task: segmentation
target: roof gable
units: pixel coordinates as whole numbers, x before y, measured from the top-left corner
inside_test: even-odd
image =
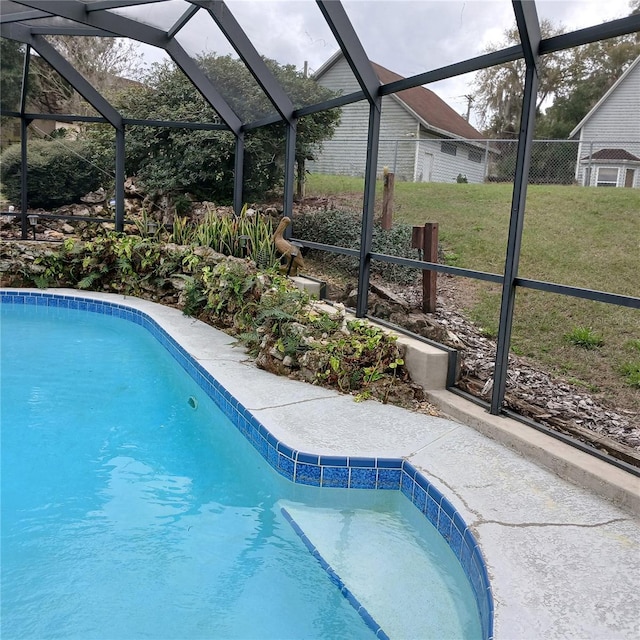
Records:
[[[484,136],[438,96],[432,91],[422,86],[418,86],[392,94],[400,104],[419,117],[424,123],[426,127],[463,139],[484,139]],[[404,79],[401,75],[395,73],[376,63],[372,62],[373,69],[383,85]],[[343,51],[338,51],[317,70],[315,77],[318,78],[326,73],[337,62],[344,57]]]
[[[638,56],[617,80],[584,117],[577,126],[573,129],[569,135],[569,138],[573,138],[584,126],[586,123],[604,103],[615,91],[620,84],[637,68],[637,69],[640,74],[640,56]]]
[[[483,135],[478,131],[459,114],[431,90],[421,86],[401,91],[393,95],[419,116],[429,126],[460,138],[473,139],[484,139]],[[403,79],[403,77],[375,63],[371,64],[383,85]]]
[[[629,161],[640,162],[640,158],[623,149],[617,148],[604,148],[606,149],[601,149],[595,152],[590,156],[588,155],[582,158],[581,161],[594,160]]]

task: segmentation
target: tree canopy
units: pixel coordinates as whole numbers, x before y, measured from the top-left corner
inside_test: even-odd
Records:
[[[126,139],[127,172],[138,176],[149,192],[190,193],[199,198],[228,202],[232,200],[235,147],[235,137],[231,132],[172,128],[128,127]],[[126,117],[194,122],[219,122],[218,116],[183,73],[170,62],[155,64],[143,83],[126,88],[113,103]],[[230,56],[217,56],[212,54],[199,58],[199,65],[243,121],[253,122],[275,111],[242,62]],[[246,133],[244,166],[245,174],[244,190],[247,198],[259,196],[280,187],[284,173],[284,128],[282,124],[254,129]],[[291,65],[279,65],[276,61],[265,59],[266,63],[296,106],[319,102],[337,95],[301,74]],[[298,158],[310,157],[318,144],[332,136],[340,116],[338,109],[302,117],[298,122],[296,154]]]
[[[2,104],[2,108],[11,111],[17,111],[19,108],[22,80],[22,73],[24,57],[24,46],[17,42],[4,38],[0,38],[0,58],[2,62],[0,66],[0,99]]]
[[[473,94],[475,108],[479,114],[485,133],[501,138],[511,138],[517,135],[525,81],[525,61],[521,59],[509,63],[483,69],[477,73],[474,83],[475,90]],[[568,50],[542,56],[539,62],[539,82],[537,100],[538,111],[542,105],[568,77],[571,71],[567,64]],[[504,31],[504,39],[496,44],[489,45],[487,52],[512,46],[520,43],[519,32],[515,26]],[[545,19],[540,22],[542,37],[547,38],[560,34],[565,30]]]
[[[540,116],[536,131],[536,137],[558,139],[567,138],[573,129],[616,81],[628,67],[640,54],[640,41],[637,34],[633,35],[596,42],[572,50],[570,58],[571,74],[568,81],[559,85],[555,90],[553,104]]]
[[[539,83],[537,103],[536,138],[564,139],[640,53],[640,34],[635,33],[541,56],[539,60]],[[500,138],[511,138],[517,136],[524,86],[525,62],[521,59],[510,63],[484,69],[477,74],[474,84],[474,101],[486,134]],[[489,46],[488,51],[519,44],[519,34],[515,27],[505,31],[503,41]],[[541,20],[542,38],[548,38],[563,33],[566,29],[547,20]],[[632,14],[640,12],[640,0],[634,0],[630,4]]]
[[[125,39],[89,36],[49,36],[49,41],[70,64],[100,93],[109,99],[118,88],[129,79],[137,77],[142,73],[141,60],[136,54],[138,45]],[[30,69],[28,100],[31,107],[46,113],[61,113],[79,115],[94,115],[93,109],[60,75],[41,58],[35,57]]]

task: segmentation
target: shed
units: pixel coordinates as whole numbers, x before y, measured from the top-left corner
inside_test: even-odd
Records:
[[[395,173],[397,179],[411,181],[455,182],[464,178],[469,182],[483,182],[488,170],[489,141],[467,121],[432,91],[422,85],[382,97],[382,108],[378,162],[378,174],[386,167]],[[343,106],[341,122],[332,139],[323,143],[308,166],[311,171],[327,174],[360,176],[364,174],[367,143],[368,103],[361,101]],[[319,84],[343,94],[355,92],[360,88],[343,54],[340,50],[326,62],[314,75]],[[376,63],[372,63],[380,82],[385,84],[401,80],[401,76]]]

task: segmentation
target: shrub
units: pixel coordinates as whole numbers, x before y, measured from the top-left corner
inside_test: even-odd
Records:
[[[361,222],[359,217],[351,213],[333,210],[303,213],[295,217],[293,224],[293,235],[301,239],[359,250],[360,242]],[[383,230],[379,223],[374,223],[372,246],[374,252],[415,259],[418,257],[416,250],[411,248],[412,226],[404,224],[395,224],[391,230]],[[371,265],[371,273],[391,282],[410,284],[416,281],[419,270],[375,261]],[[313,252],[314,257],[320,261],[352,274],[358,267],[358,258],[325,252]]]
[[[27,195],[29,208],[53,208],[79,201],[81,197],[100,186],[104,175],[90,160],[91,154],[89,146],[81,141],[64,140],[64,142],[35,140],[28,143],[27,163]],[[2,155],[0,161],[0,177],[5,195],[11,202],[19,203],[21,196],[21,158],[20,145],[12,145]]]

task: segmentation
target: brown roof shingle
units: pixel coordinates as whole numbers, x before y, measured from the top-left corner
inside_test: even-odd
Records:
[[[484,136],[433,92],[425,87],[420,86],[401,91],[395,94],[403,102],[431,126],[448,132],[456,136],[469,139],[484,139]],[[403,79],[403,77],[377,64],[372,62],[375,71],[383,85]]]
[[[581,160],[615,160],[619,161],[621,160],[640,161],[640,159],[626,150],[619,148],[605,148],[595,152],[590,156],[586,156]]]

